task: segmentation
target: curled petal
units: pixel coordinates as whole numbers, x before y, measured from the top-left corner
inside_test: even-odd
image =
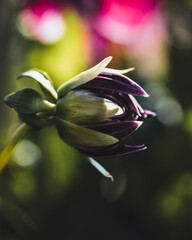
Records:
[[[142,108],[134,97],[134,96],[126,94],[118,93],[117,92],[113,93],[107,92],[109,93],[98,93],[98,95],[110,100],[111,101],[115,103],[121,107],[123,111],[123,113],[119,115],[113,116],[113,120],[117,119],[118,120],[130,120],[134,121],[138,119],[137,116],[142,116],[141,112],[143,112]]]
[[[116,92],[126,94],[131,94],[133,95],[147,97],[148,95],[140,86],[130,79],[122,75],[116,74],[114,74],[102,73],[91,81],[79,86],[80,89],[92,89],[101,91]]]
[[[149,96],[142,87],[126,76],[121,74],[110,72],[112,73],[108,72],[105,72],[105,70],[99,75],[101,76],[117,80],[119,83],[123,83],[127,85],[126,86],[134,91],[136,93],[129,93],[137,96],[149,97],[147,96]]]
[[[130,95],[129,95],[126,97],[130,99],[129,100],[131,110],[135,111],[136,112],[138,116],[142,116],[143,111],[144,112],[142,108],[137,101],[134,96]]]
[[[80,151],[89,156],[96,158],[110,158],[122,156],[147,149],[148,148],[144,145],[131,146],[129,145],[124,145],[110,150],[102,151],[92,152]]]

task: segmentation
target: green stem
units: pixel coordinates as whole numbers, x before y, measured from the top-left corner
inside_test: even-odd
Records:
[[[9,159],[16,145],[26,134],[30,129],[31,127],[24,123],[22,123],[16,130],[9,141],[4,147],[0,153],[0,170],[1,172],[3,168]]]

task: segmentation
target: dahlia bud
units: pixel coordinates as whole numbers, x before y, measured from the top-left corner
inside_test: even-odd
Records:
[[[30,70],[22,74],[19,78],[28,78],[35,81],[40,87],[40,91],[34,88],[25,88],[9,95],[4,100],[9,106],[18,112],[22,121],[32,128],[44,127],[49,124],[54,124],[61,139],[76,149],[88,158],[89,162],[99,170],[104,176],[112,178],[110,174],[91,157],[100,158],[114,157],[128,154],[146,149],[145,145],[140,145],[132,146],[123,144],[128,136],[138,129],[144,120],[149,117],[156,116],[152,111],[142,109],[134,96],[148,97],[147,93],[137,84],[123,74],[133,69],[122,70],[124,71],[105,68],[112,58],[108,57],[92,68],[86,71],[81,73],[60,86],[56,93],[50,78],[46,73],[39,70]],[[5,147],[0,156],[0,169],[3,167],[9,155]],[[19,132],[15,141],[13,137],[14,145],[11,141],[11,149],[16,144],[19,139]],[[22,137],[28,128],[24,127],[20,130]],[[4,159],[2,165],[1,162],[2,155]]]

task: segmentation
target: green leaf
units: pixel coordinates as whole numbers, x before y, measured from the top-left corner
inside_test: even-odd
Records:
[[[120,141],[116,138],[106,134],[96,131],[77,125],[61,119],[57,117],[56,120],[56,125],[60,138],[69,144],[73,146],[93,147],[104,147],[112,145]]]
[[[42,97],[36,90],[26,88],[10,94],[4,98],[5,103],[7,103],[10,107],[15,109],[18,112],[24,114],[34,114],[40,112],[50,112],[54,111],[55,107],[55,105],[45,100],[44,101]]]
[[[78,86],[84,84],[89,81],[93,79],[97,76],[103,71],[110,61],[111,61],[112,57],[107,57],[99,63],[93,67],[77,75],[73,78],[69,80],[63,84],[58,88],[58,94],[59,98],[67,94],[69,91]]]
[[[31,80],[35,80],[41,87],[44,93],[48,100],[50,100],[49,99],[54,101],[57,100],[57,94],[52,84],[52,83],[51,79],[47,73],[41,70],[35,69],[37,70],[33,69],[35,70],[30,70],[23,73],[19,76],[18,75],[18,79],[23,79],[24,77],[26,82],[26,78],[30,78]]]

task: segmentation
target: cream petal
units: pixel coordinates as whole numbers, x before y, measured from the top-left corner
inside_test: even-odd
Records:
[[[107,68],[105,68],[103,72],[113,73],[120,74],[125,74],[134,70],[136,69],[133,67],[132,68],[122,69],[122,70]]]
[[[106,177],[111,179],[111,181],[114,181],[114,179],[112,175],[101,165],[95,160],[93,158],[89,157],[88,156],[88,160],[92,165],[93,166],[103,175]]]

